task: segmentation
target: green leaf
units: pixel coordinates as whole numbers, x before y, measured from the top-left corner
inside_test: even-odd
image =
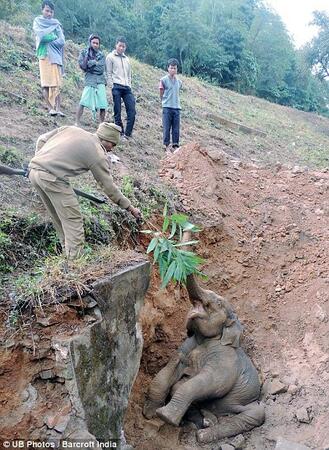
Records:
[[[154,252],[154,260],[156,263],[158,259],[160,254],[160,249],[161,249],[160,245],[157,245]]]
[[[185,222],[187,223],[182,224],[183,231],[191,231],[195,232],[200,231],[202,230],[193,224],[189,222]]]
[[[167,254],[168,261],[170,261],[173,253],[174,247],[173,245],[170,245],[168,249],[168,256]]]
[[[181,255],[188,256],[196,256],[195,253],[191,252],[192,251],[182,250],[180,249],[179,251]]]
[[[176,270],[175,271],[174,276],[173,276],[176,281],[181,282],[182,280],[181,281],[182,273],[182,268],[180,264],[177,264]]]
[[[182,268],[182,272],[181,281],[185,283],[186,283],[187,279],[187,275],[188,275],[185,269],[185,267]]]
[[[166,232],[170,223],[170,221],[168,217],[166,216],[164,219],[162,228],[162,232]]]
[[[168,263],[166,259],[162,257],[163,258],[159,258],[159,270],[161,279],[163,279],[164,276],[168,268]]]
[[[169,239],[173,238],[176,232],[177,227],[177,223],[176,222],[172,222],[171,233],[169,237]]]
[[[178,223],[176,224],[182,225],[187,222],[188,218],[189,217],[183,214],[173,214],[171,217],[171,219],[172,221]]]
[[[154,237],[156,238],[153,238],[149,244],[146,252],[147,254],[153,251],[158,243],[158,238]]]
[[[161,287],[162,288],[166,287],[169,282],[171,279],[176,269],[176,261],[172,261],[168,268],[166,273],[163,279],[163,281]]]
[[[160,253],[167,251],[170,245],[170,243],[165,238],[161,238],[159,243],[160,249]]]

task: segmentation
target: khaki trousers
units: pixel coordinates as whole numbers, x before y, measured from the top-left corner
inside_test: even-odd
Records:
[[[66,254],[69,259],[75,259],[83,253],[84,237],[83,221],[76,195],[71,186],[48,172],[34,169],[30,170],[29,178],[32,184],[37,191],[52,219],[53,223]]]

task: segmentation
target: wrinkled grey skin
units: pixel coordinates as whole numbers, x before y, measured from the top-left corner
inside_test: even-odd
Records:
[[[208,419],[203,419],[203,429],[198,430],[197,438],[200,443],[207,443],[244,432],[262,424],[265,419],[264,407],[257,402],[260,391],[260,385],[257,372],[251,361],[240,346],[240,338],[242,331],[241,324],[227,301],[223,298],[209,290],[202,289],[197,283],[194,276],[190,276],[187,283],[188,293],[193,306],[187,317],[187,327],[188,337],[162,370],[158,373],[150,385],[146,402],[144,408],[144,414],[148,419],[156,415],[165,421],[173,425],[178,426],[191,405],[196,406],[204,412]],[[218,423],[216,417],[228,414],[234,414]],[[165,404],[169,395],[171,398],[169,403]],[[209,421],[209,416],[216,419]]]

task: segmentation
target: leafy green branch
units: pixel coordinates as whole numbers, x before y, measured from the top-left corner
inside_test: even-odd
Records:
[[[154,235],[147,249],[147,253],[153,253],[154,261],[158,266],[160,275],[162,282],[161,288],[166,287],[170,281],[186,284],[188,275],[195,274],[206,277],[198,268],[200,264],[204,263],[204,260],[193,252],[185,249],[187,247],[198,243],[198,240],[191,240],[187,242],[182,242],[183,233],[188,231],[192,233],[200,232],[200,228],[189,222],[187,216],[183,214],[178,214],[168,215],[167,204],[163,212],[163,222],[161,231],[145,230],[141,232]]]

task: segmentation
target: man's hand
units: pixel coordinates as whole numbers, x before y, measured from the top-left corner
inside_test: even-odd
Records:
[[[142,215],[139,209],[134,207],[131,205],[126,209],[137,219],[141,219],[142,217]]]

